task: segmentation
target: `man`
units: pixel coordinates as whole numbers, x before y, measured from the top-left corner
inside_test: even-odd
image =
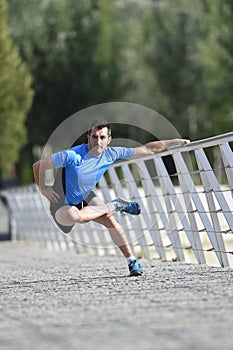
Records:
[[[152,155],[162,151],[169,147],[176,145],[186,145],[190,140],[182,139],[177,139],[151,142],[135,148],[113,147],[108,146],[112,139],[111,134],[111,129],[106,120],[99,120],[95,120],[90,124],[87,136],[88,144],[83,144],[54,154],[49,158],[41,160],[33,164],[33,169],[35,180],[41,192],[50,202],[50,211],[57,225],[66,233],[70,232],[73,226],[77,223],[85,223],[92,220],[107,227],[113,241],[119,248],[128,261],[130,276],[138,276],[144,274],[137,258],[133,255],[125,236],[122,228],[112,214],[115,211],[124,212],[132,215],[136,215],[140,214],[140,205],[136,202],[130,202],[117,198],[110,203],[106,203],[93,192],[92,190],[106,170],[116,161],[143,156]],[[62,183],[61,178],[56,182],[53,187],[45,185],[44,178],[45,170],[54,169],[63,169],[63,183],[62,190],[57,190]]]

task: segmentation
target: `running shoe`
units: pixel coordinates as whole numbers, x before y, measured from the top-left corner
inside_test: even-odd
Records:
[[[128,265],[130,273],[130,277],[133,276],[141,276],[143,274],[143,270],[140,265],[138,259],[134,260],[131,260]]]
[[[112,202],[115,206],[117,212],[124,213],[122,212],[127,213],[133,215],[139,215],[141,211],[141,210],[140,206],[138,202],[135,202],[127,201],[121,198],[118,198],[112,201]]]

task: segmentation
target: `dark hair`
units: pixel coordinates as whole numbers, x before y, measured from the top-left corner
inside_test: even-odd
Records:
[[[88,134],[90,135],[92,131],[93,128],[97,128],[99,130],[105,128],[103,127],[107,127],[108,131],[108,136],[111,136],[111,128],[107,121],[103,119],[96,119],[98,120],[93,120],[90,124],[88,130]]]

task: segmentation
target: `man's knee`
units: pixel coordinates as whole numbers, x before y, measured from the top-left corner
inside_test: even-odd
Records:
[[[76,223],[84,223],[86,222],[85,218],[82,214],[80,210],[73,206],[69,206],[71,207],[63,207],[56,211],[55,217],[58,223],[59,223],[62,225],[73,225]]]

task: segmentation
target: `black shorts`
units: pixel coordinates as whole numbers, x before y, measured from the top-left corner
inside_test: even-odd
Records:
[[[65,233],[69,233],[72,229],[74,226],[75,225],[68,226],[60,225],[62,224],[58,223],[55,217],[55,215],[56,211],[62,207],[62,206],[69,205],[63,202],[65,201],[62,202],[56,203],[51,203],[50,206],[50,213],[54,220],[57,226]],[[88,206],[88,204],[93,198],[97,197],[95,193],[92,190],[89,195],[85,200],[80,203],[73,205],[74,206],[78,208],[79,210],[87,206]]]

